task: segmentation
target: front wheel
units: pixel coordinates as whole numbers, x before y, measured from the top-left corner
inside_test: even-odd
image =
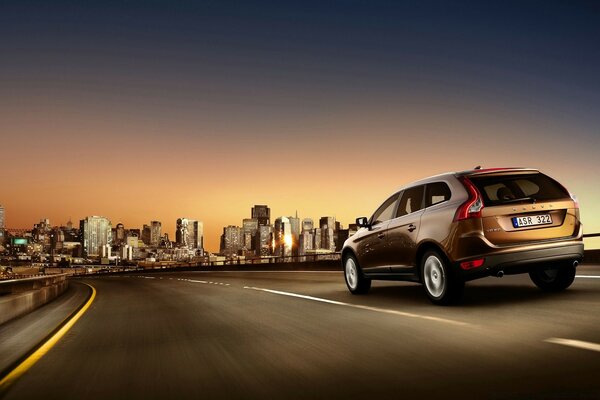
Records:
[[[350,255],[344,260],[344,271],[345,279],[347,286],[349,290],[352,294],[364,294],[368,292],[371,286],[371,280],[364,277],[362,273],[354,256]]]
[[[436,251],[429,251],[422,257],[421,268],[421,275],[425,290],[429,298],[434,304],[443,305],[451,304],[457,301],[461,298],[464,288],[464,282],[453,274],[444,258]]]
[[[529,272],[530,277],[534,284],[544,291],[553,292],[561,291],[571,286],[575,278],[576,271],[576,267],[571,264],[565,264],[560,266],[546,267],[537,267]]]

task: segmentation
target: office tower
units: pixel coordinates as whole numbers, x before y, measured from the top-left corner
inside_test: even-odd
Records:
[[[270,210],[268,206],[266,205],[255,205],[251,210],[251,215],[252,219],[257,219],[258,221],[259,226],[266,226],[270,225]]]
[[[0,206],[0,244],[1,246],[4,242],[5,238],[5,210],[3,206],[1,204]]]
[[[331,251],[335,251],[336,246],[335,239],[335,230],[337,225],[336,222],[335,217],[329,217],[321,217],[319,221],[319,226],[321,230],[321,243],[320,248]]]
[[[314,233],[309,230],[304,230],[300,235],[298,249],[298,254],[301,256],[306,255],[309,251],[314,249]]]
[[[322,230],[319,228],[315,228],[313,231],[313,249],[321,249],[322,247]]]
[[[255,247],[257,255],[263,257],[272,255],[272,244],[271,237],[273,230],[272,226],[268,225],[260,225],[255,240]]]
[[[336,226],[336,224],[335,217],[321,217],[319,221],[319,226],[321,229],[328,228],[335,230]]]
[[[302,231],[312,231],[314,228],[314,223],[312,219],[310,218],[306,218],[302,220]]]
[[[148,225],[144,224],[142,229],[142,233],[141,238],[145,245],[150,246],[151,236],[151,227]]]
[[[327,250],[331,251],[335,251],[336,245],[335,246],[334,234],[334,230],[331,228],[322,228],[321,231],[321,248]]]
[[[102,248],[107,245],[111,245],[112,237],[112,228],[111,223],[107,218],[99,216],[90,216],[80,221],[80,239],[82,251],[84,257],[99,257],[102,253]]]
[[[291,233],[292,241],[292,255],[298,255],[298,247],[300,235],[301,224],[296,211],[296,216],[294,217],[288,217],[290,224]]]
[[[151,221],[150,226],[151,231],[150,232],[150,242],[151,246],[158,247],[160,243],[161,233],[161,222],[159,221]]]
[[[192,250],[199,250],[203,254],[203,224],[201,221],[184,218],[177,219],[176,236],[176,243],[178,247],[186,247]]]
[[[232,255],[237,254],[239,250],[241,250],[243,246],[243,231],[241,227],[231,225],[223,228],[223,233],[221,237],[220,252],[226,255]]]
[[[293,238],[291,228],[290,220],[286,217],[278,217],[275,221],[273,232],[273,241],[274,255],[279,256],[287,257],[292,255]]]
[[[243,237],[244,235],[243,246],[248,250],[254,250],[255,248],[254,244],[257,233],[259,227],[257,219],[244,219],[242,225]]]
[[[114,243],[118,245],[124,243],[126,235],[125,234],[125,229],[123,224],[122,223],[118,223],[115,228]]]

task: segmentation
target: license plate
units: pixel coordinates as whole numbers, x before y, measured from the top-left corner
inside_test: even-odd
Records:
[[[552,217],[548,214],[542,214],[538,215],[518,217],[513,217],[512,220],[513,227],[517,228],[524,227],[543,225],[552,224]]]

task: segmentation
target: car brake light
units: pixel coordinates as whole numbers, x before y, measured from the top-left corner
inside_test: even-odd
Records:
[[[472,218],[481,218],[481,211],[484,207],[483,201],[481,196],[478,190],[474,185],[468,178],[464,177],[460,177],[459,179],[466,189],[469,195],[469,197],[457,210],[455,214],[454,221],[458,221],[467,219]]]
[[[466,270],[467,270],[480,267],[483,265],[485,259],[483,257],[482,259],[478,259],[464,262],[461,262],[460,265],[461,269]]]

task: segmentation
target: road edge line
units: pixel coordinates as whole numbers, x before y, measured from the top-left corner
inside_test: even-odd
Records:
[[[549,338],[544,340],[544,342],[549,343],[556,344],[573,348],[581,349],[591,351],[600,352],[600,344],[584,341],[571,339],[561,338]]]
[[[38,361],[55,346],[57,342],[64,336],[89,308],[93,302],[96,296],[96,289],[91,285],[84,282],[80,282],[92,289],[84,302],[68,316],[52,331],[37,344],[28,352],[3,371],[0,375],[0,398],[4,397],[11,385],[17,380]]]

